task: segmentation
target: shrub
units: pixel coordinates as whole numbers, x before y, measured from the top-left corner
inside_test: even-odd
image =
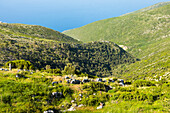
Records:
[[[87,89],[86,90],[95,92],[100,91],[105,91],[106,90],[105,87],[106,85],[104,83],[98,82],[92,82],[89,84],[87,84],[83,86],[83,89]]]
[[[45,69],[47,70],[42,70],[40,71],[45,72],[53,74],[61,75],[62,74],[60,69]]]
[[[79,103],[89,106],[98,106],[100,102],[104,102],[103,103],[109,100],[109,95],[104,93],[105,94],[99,94],[99,93],[95,95],[88,95],[90,96],[87,95],[83,97],[81,102]]]
[[[10,61],[5,64],[5,68],[6,67],[10,66],[8,65],[11,64],[12,68],[25,69],[27,69],[30,70],[28,69],[33,70],[34,68],[33,63],[32,65],[30,61],[20,60],[13,60],[15,61]]]
[[[134,87],[138,87],[149,86],[155,86],[155,84],[150,81],[142,80],[136,80],[133,84]]]
[[[11,99],[12,99],[11,95],[3,95],[2,98],[3,103],[11,105]]]

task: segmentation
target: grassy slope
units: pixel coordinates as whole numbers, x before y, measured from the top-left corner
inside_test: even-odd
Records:
[[[156,44],[167,43],[170,41],[169,37],[170,31],[169,25],[170,27],[170,6],[169,2],[164,2],[166,3],[161,3],[148,8],[143,9],[127,15],[114,18],[111,18],[95,22],[82,27],[64,32],[66,34],[76,39],[80,39],[80,41],[86,42],[100,40],[107,40],[112,41],[118,44],[127,46],[128,47],[128,51],[139,58],[142,58],[148,55],[152,52],[153,52],[157,51],[154,46]],[[163,49],[164,45],[162,45]]]
[[[136,13],[142,12],[150,10],[161,7],[165,5],[168,5],[170,2],[162,2],[158,3],[154,5],[141,9],[130,13],[124,14],[125,15]]]
[[[51,40],[56,41],[63,42],[78,43],[78,41],[66,35],[54,30],[40,26],[36,25],[32,25],[20,24],[12,24],[4,23],[0,23],[0,33],[8,35],[11,37],[23,37],[32,38],[36,38],[44,40]]]
[[[154,78],[152,77],[156,75],[159,76],[166,75],[170,70],[170,62],[169,58],[170,54],[168,51],[170,50],[170,31],[169,27],[170,25],[169,20],[170,10],[170,5],[166,5],[170,3],[170,2],[165,2],[137,11],[128,15],[123,16],[99,21],[67,32],[65,33],[67,34],[74,37],[80,37],[81,42],[82,41],[88,41],[99,40],[103,38],[103,40],[110,40],[122,45],[128,46],[128,51],[142,60],[133,64],[127,65],[120,65],[117,69],[113,70],[113,75],[116,76],[122,77],[126,79],[132,79],[130,78],[139,79],[139,78],[143,79]],[[86,38],[87,40],[84,39]]]

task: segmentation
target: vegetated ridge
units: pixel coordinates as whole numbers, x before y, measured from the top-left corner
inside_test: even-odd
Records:
[[[94,22],[94,23],[89,24],[82,27],[66,31],[64,33],[74,38],[84,42],[96,41],[101,40],[105,40],[112,41],[119,45],[123,45],[127,47],[127,51],[137,57],[141,59],[148,56],[151,52],[156,52],[154,45],[156,44],[160,45],[162,43],[169,43],[170,39],[170,27],[169,29],[170,23],[170,2],[163,2],[140,10],[133,13],[129,13],[129,14],[114,18],[111,18]],[[162,48],[164,47],[159,46]]]
[[[86,44],[78,44],[60,43],[53,40],[52,39],[48,40],[48,37],[43,39],[42,41],[42,38],[29,38],[24,35],[23,37],[22,34],[28,34],[32,37],[37,31],[29,33],[26,32],[30,30],[24,27],[23,33],[18,37],[14,36],[9,33],[0,32],[0,64],[3,65],[7,62],[9,61],[18,60],[22,59],[27,60],[34,64],[34,66],[38,69],[45,68],[47,64],[48,65],[51,65],[52,68],[56,68],[63,69],[69,63],[73,64],[76,68],[78,70],[81,72],[86,73],[92,75],[104,76],[108,76],[112,75],[112,70],[113,70],[115,66],[126,63],[134,63],[137,59],[131,55],[114,43],[109,41],[88,43]],[[15,33],[16,33],[14,28],[10,27],[14,25],[7,24],[6,30],[7,28],[9,32],[13,31]],[[20,32],[23,30],[19,29],[21,30],[15,30]],[[15,28],[18,28],[16,24]],[[38,26],[35,28],[39,29]],[[5,29],[0,28],[2,29],[1,31]]]
[[[27,29],[23,31],[20,28],[19,32],[13,32],[13,28],[0,28],[0,67],[3,65],[4,67],[0,68],[0,93],[1,100],[0,107],[0,112],[21,113],[30,112],[43,113],[50,112],[54,113],[72,111],[70,112],[85,113],[103,113],[107,112],[126,113],[153,113],[151,112],[157,113],[161,112],[166,113],[170,112],[169,106],[170,104],[170,60],[170,42],[168,36],[156,40],[149,45],[146,42],[146,46],[140,46],[139,56],[142,56],[142,61],[135,62],[137,59],[114,43],[110,41],[98,41],[82,44],[73,43],[74,41],[68,44],[67,39],[63,42],[59,39],[46,37],[45,34],[41,37],[37,37],[39,33],[33,31],[27,34]],[[112,75],[115,77],[108,77],[95,79],[96,77],[89,76],[86,74],[71,73],[76,69],[78,70],[84,73],[100,75]],[[14,69],[10,70],[5,68],[5,62],[7,68],[10,63]],[[46,67],[46,70],[34,70],[34,65],[36,69],[40,69]],[[124,44],[121,45],[126,49],[130,47]],[[79,83],[73,83],[76,79]],[[164,24],[168,26],[168,21]],[[26,59],[24,60],[16,60],[18,59]],[[89,82],[82,82],[86,80]],[[162,33],[160,31],[158,35]],[[50,34],[46,35],[50,37]],[[58,35],[63,35],[59,33]],[[24,70],[17,70],[22,69]]]
[[[128,65],[120,65],[113,69],[113,75],[118,77],[122,77],[126,79],[154,79],[154,76],[160,77],[164,75],[169,75],[170,68],[169,63],[170,65],[170,52],[169,54],[170,46],[170,27],[169,29],[170,23],[170,2],[164,2],[140,10],[135,12],[124,15],[116,18],[112,18],[99,21],[92,23],[82,27],[65,32],[65,34],[69,35],[82,41],[87,42],[97,40],[108,40],[113,41],[118,44],[124,46],[128,52],[141,59],[141,61]]]
[[[0,23],[0,33],[8,35],[11,37],[26,38],[35,38],[45,40],[49,40],[61,42],[74,43],[80,43],[80,42],[66,35],[54,30],[44,27],[38,25],[34,25],[18,24],[12,24],[4,23]]]

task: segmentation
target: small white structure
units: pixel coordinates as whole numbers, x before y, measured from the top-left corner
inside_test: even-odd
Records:
[[[9,63],[9,70],[11,71],[12,70],[11,63]]]

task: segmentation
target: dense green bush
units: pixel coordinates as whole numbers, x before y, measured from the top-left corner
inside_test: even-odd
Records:
[[[147,93],[140,92],[136,91],[138,92],[120,92],[114,93],[111,99],[111,100],[115,100],[120,99],[127,101],[132,100],[142,101],[146,100],[152,102],[158,100],[160,96],[159,94]]]
[[[66,74],[77,74],[86,73],[90,75],[103,76],[108,76],[112,75],[113,71],[112,70],[118,65],[126,63],[127,64],[136,62],[136,58],[134,57],[130,54],[125,51],[113,42],[98,42],[83,44],[77,44],[59,43],[55,41],[40,40],[32,38],[30,42],[30,38],[23,36],[22,40],[21,41],[21,37],[15,38],[13,38],[13,36],[0,35],[0,47],[1,45],[0,52],[1,50],[0,59],[0,64],[4,64],[7,61],[25,59],[23,60],[28,60],[34,65],[36,69],[45,69],[47,64],[48,67],[50,65],[51,70],[52,69],[56,69],[64,70],[63,72]],[[24,68],[24,65],[20,65],[20,67],[13,66],[15,67],[25,69],[23,68],[29,69],[34,67],[28,67],[27,64]],[[12,41],[13,39],[12,44],[11,43],[11,39]],[[70,64],[73,65],[69,67]]]
[[[53,74],[62,75],[62,74],[60,69],[49,69],[45,70],[41,70],[41,72],[45,72]]]
[[[29,70],[33,70],[34,68],[33,64],[29,61],[21,60],[13,60],[15,61],[10,61],[5,64],[6,68],[7,66],[8,68],[10,63],[12,68],[24,69]]]
[[[133,84],[134,87],[138,87],[149,86],[155,86],[155,84],[150,81],[142,80],[136,80]]]
[[[104,91],[107,89],[105,87],[107,86],[103,83],[99,82],[91,82],[88,84],[83,85],[83,89],[84,89],[88,91],[96,92],[99,91]]]
[[[82,98],[81,102],[79,102],[79,104],[83,104],[89,106],[97,106],[101,103],[100,102],[104,103],[109,100],[109,95],[105,93],[98,93],[100,92],[96,93],[95,95],[91,94],[93,95],[87,95]]]

